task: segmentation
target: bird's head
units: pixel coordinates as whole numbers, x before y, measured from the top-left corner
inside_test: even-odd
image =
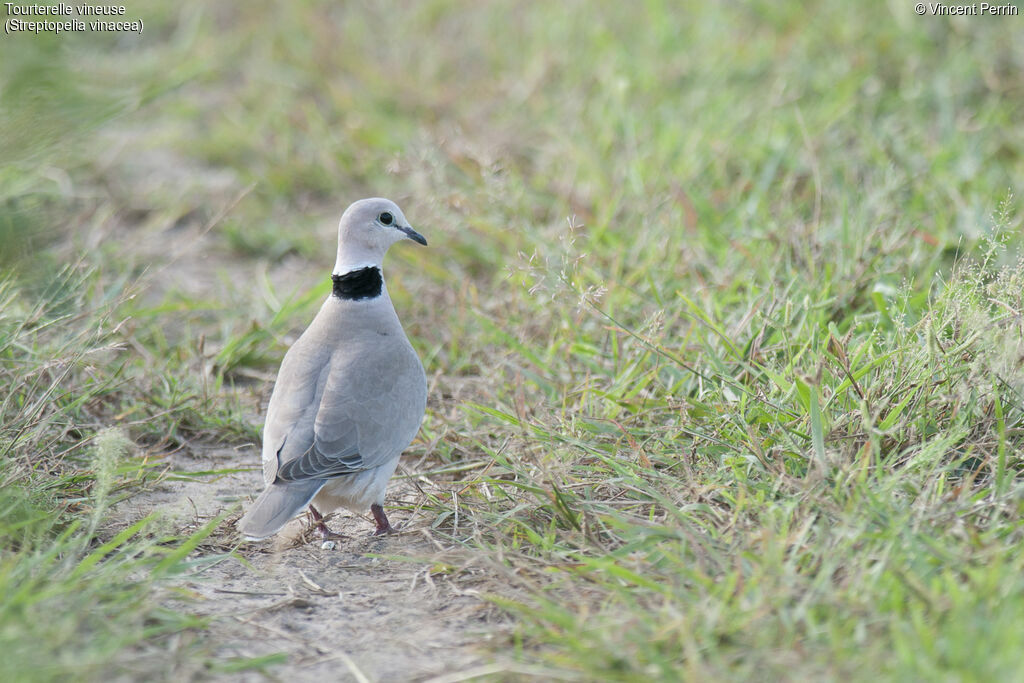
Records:
[[[335,275],[370,266],[380,267],[385,253],[391,245],[404,239],[409,239],[426,246],[427,240],[412,228],[399,207],[392,201],[382,198],[370,198],[353,202],[342,215],[339,225],[338,259],[334,271]]]

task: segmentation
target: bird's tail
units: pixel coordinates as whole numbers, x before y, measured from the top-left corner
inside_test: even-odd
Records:
[[[326,482],[319,479],[270,484],[256,500],[252,506],[238,522],[237,527],[247,540],[259,540],[269,537],[278,531],[299,512],[306,507]]]

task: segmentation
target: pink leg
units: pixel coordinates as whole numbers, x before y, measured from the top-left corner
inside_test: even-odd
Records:
[[[309,513],[313,521],[314,525],[320,532],[324,541],[335,539],[339,540],[347,537],[339,533],[331,531],[327,526],[322,516],[314,506],[310,503],[309,508]]]
[[[376,530],[373,535],[377,536],[395,532],[394,528],[391,525],[381,505],[373,503],[370,508],[372,514],[376,522]]]

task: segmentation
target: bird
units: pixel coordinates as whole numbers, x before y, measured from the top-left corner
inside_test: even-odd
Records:
[[[394,531],[383,508],[386,488],[402,453],[418,432],[426,409],[427,385],[423,365],[403,330],[381,274],[384,255],[392,244],[408,239],[426,247],[428,240],[412,228],[399,207],[387,198],[369,198],[354,202],[345,210],[339,222],[337,259],[332,274],[332,291],[310,324],[284,355],[268,406],[263,433],[262,459],[265,488],[236,525],[247,540],[260,540],[270,537],[306,508],[325,540],[344,537],[329,530],[323,516],[341,506],[359,514],[369,509],[376,523],[375,536]]]

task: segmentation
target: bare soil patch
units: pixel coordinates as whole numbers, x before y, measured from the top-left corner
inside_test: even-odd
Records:
[[[322,547],[318,534],[300,517],[270,541],[238,545],[233,555],[197,572],[180,584],[186,596],[167,605],[211,618],[208,628],[196,635],[222,661],[287,654],[287,662],[264,673],[248,671],[227,676],[239,680],[257,680],[278,675],[288,680],[420,681],[473,669],[494,658],[482,645],[502,632],[503,618],[482,597],[483,572],[466,571],[455,577],[433,571],[451,553],[413,513],[389,509],[391,520],[402,528],[397,534],[374,538],[372,520],[342,513],[329,518],[330,528],[349,537],[330,549]],[[262,487],[261,477],[253,462],[257,454],[228,448],[194,453],[178,452],[168,457],[171,470],[179,472],[242,468],[250,470],[210,477],[168,478],[122,505],[117,515],[126,522],[158,510],[181,531],[189,531],[254,496]],[[234,513],[221,527],[206,552],[222,552],[235,546]],[[415,487],[398,484],[388,499],[414,503]],[[174,677],[202,676],[202,671],[178,671]]]

